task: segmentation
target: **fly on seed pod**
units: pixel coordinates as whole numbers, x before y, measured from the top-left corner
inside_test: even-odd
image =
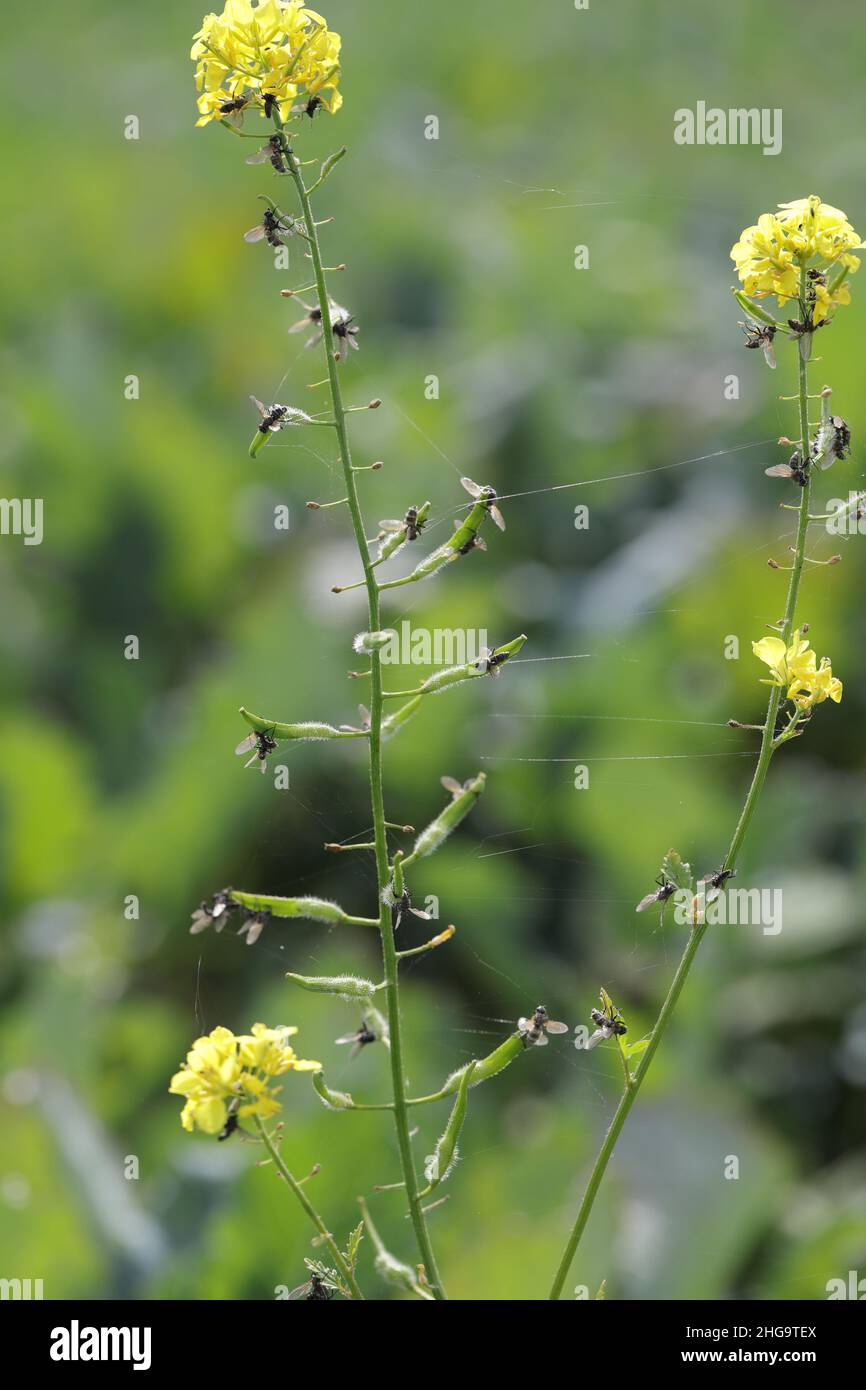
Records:
[[[238,936],[246,936],[246,945],[252,946],[259,938],[266,925],[270,922],[272,914],[269,908],[264,908],[245,917],[238,931]]]
[[[266,207],[261,221],[247,231],[244,235],[244,241],[253,244],[265,238],[271,247],[278,249],[286,244],[286,238],[302,228],[301,222],[293,217],[277,213],[270,207]]]
[[[283,148],[279,136],[275,134],[269,139],[265,145],[247,157],[245,161],[248,165],[252,165],[270,162],[276,173],[281,174],[287,173]]]
[[[504,532],[506,528],[505,521],[499,508],[496,504],[497,493],[490,485],[480,486],[467,477],[461,477],[461,484],[464,488],[475,501],[483,504],[483,508],[491,517],[497,527]]]
[[[777,331],[776,327],[772,325],[757,324],[753,322],[744,323],[742,322],[738,324],[746,335],[746,347],[750,349],[761,349],[766,363],[770,368],[775,369],[777,365],[774,346],[774,338]]]
[[[214,894],[209,904],[203,900],[199,907],[192,915],[191,934],[198,934],[212,925],[217,932],[221,931],[230,913],[238,909],[238,905],[231,896],[232,888],[227,888]]]
[[[510,653],[484,646],[481,650],[479,658],[475,663],[475,670],[496,677],[500,675],[500,668],[509,658]]]
[[[465,791],[469,789],[470,785],[475,779],[471,778],[467,779],[464,783],[460,783],[457,779],[447,775],[440,778],[440,783],[455,799]]]
[[[275,728],[269,730],[252,732],[239,743],[235,749],[235,754],[240,755],[252,751],[252,755],[244,765],[245,768],[250,767],[259,759],[262,775],[267,773],[267,757],[277,748],[277,742],[274,738]]]
[[[787,464],[780,464],[772,466],[764,470],[767,476],[787,478],[793,480],[799,487],[805,487],[808,479],[808,468],[804,463],[799,453],[795,451],[791,456]]]
[[[546,1046],[549,1040],[547,1034],[556,1035],[567,1033],[569,1028],[566,1024],[550,1019],[546,1007],[540,1003],[529,1018],[521,1017],[518,1021],[518,1031],[525,1047],[534,1046]]]
[[[676,890],[677,885],[662,874],[655,880],[658,886],[656,890],[646,895],[640,900],[635,909],[636,912],[641,912],[654,903],[664,903]]]
[[[399,927],[403,914],[408,912],[420,919],[426,921],[432,920],[432,914],[426,910],[418,909],[413,907],[410,893],[408,888],[404,888],[401,897],[390,904],[395,915],[394,926],[395,930]]]
[[[419,518],[419,509],[413,506],[409,508],[402,520],[394,519],[380,520],[379,525],[380,532],[393,534],[398,532],[405,531],[405,540],[411,542],[417,540],[426,524],[426,519]]]

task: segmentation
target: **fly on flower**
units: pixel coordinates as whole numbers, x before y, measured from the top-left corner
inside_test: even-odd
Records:
[[[281,141],[278,135],[272,135],[264,146],[247,157],[245,161],[248,165],[270,162],[277,174],[284,174],[288,172],[285,160],[284,152]],[[247,234],[245,239],[258,241],[259,237],[253,237]]]
[[[341,361],[346,357],[348,347],[358,350],[359,345],[356,340],[359,329],[346,308],[329,298],[330,331],[334,342],[334,353],[336,360]],[[310,347],[321,341],[324,335],[322,325],[322,312],[318,306],[309,306],[303,301],[299,301],[307,311],[306,316],[294,324],[288,331],[295,334],[312,325],[314,330],[305,343],[305,347]]]
[[[560,1035],[568,1032],[568,1026],[563,1023],[550,1019],[546,1007],[540,1003],[530,1017],[521,1017],[518,1021],[518,1031],[525,1047],[534,1046],[546,1046],[549,1040],[547,1034]]]
[[[252,244],[265,239],[272,248],[278,249],[286,244],[286,238],[303,228],[299,220],[291,216],[277,213],[270,207],[266,207],[261,221],[244,233],[244,240],[248,243]]]
[[[746,335],[746,347],[750,349],[761,349],[766,363],[770,368],[775,369],[777,365],[774,344],[774,340],[777,330],[775,326],[771,325],[757,324],[753,322],[743,323],[738,324]]]
[[[273,736],[275,728],[269,730],[252,732],[239,743],[235,750],[235,755],[242,755],[252,751],[252,755],[244,765],[245,768],[252,766],[258,759],[260,763],[260,769],[263,775],[267,773],[267,759],[270,753],[276,749],[277,743]]]

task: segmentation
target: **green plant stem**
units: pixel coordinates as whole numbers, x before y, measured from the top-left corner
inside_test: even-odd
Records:
[[[413,1159],[409,1129],[398,982],[398,965],[391,911],[382,898],[390,878],[383,788],[381,727],[383,708],[380,652],[372,652],[370,658],[370,684],[369,777],[374,829],[375,854],[380,914],[379,919],[391,1041],[390,1054],[395,1123],[402,1171],[412,1223],[429,1287],[437,1299],[445,1298],[423,1211]],[[381,628],[379,587],[370,557],[351,457],[346,418],[330,329],[330,308],[317,228],[302,174],[276,113],[273,121],[280,134],[285,160],[296,189],[307,233],[319,307],[336,434],[349,509],[367,591],[369,631],[377,631]]]
[[[327,1248],[339,1272],[349,1289],[353,1300],[363,1300],[363,1296],[352,1271],[321,1217],[304,1192],[302,1187],[291,1173],[263,1123],[260,1116],[256,1115],[254,1119],[261,1138],[276,1168],[297,1199],[317,1231],[323,1243]]]
[[[573,1227],[570,1233],[549,1294],[550,1301],[560,1298],[580,1241],[612,1153],[673,1013],[708,925],[706,921],[696,921],[691,926],[689,938],[641,1059],[630,1084],[626,1083],[612,1120],[593,1165]],[[755,772],[723,864],[722,869],[734,868],[761,794],[774,751],[774,735],[782,688],[774,685],[770,695]],[[809,470],[800,501],[798,527],[781,635],[787,645],[792,633],[804,562],[811,490],[811,474]],[[808,461],[809,447],[807,364],[800,355],[798,400],[802,458]],[[806,274],[801,270],[801,315],[805,312]]]

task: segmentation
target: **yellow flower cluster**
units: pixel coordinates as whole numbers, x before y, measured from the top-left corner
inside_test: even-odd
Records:
[[[831,266],[839,266],[849,273],[855,272],[861,261],[850,252],[866,247],[842,211],[824,203],[815,195],[779,206],[778,212],[762,214],[755,225],[745,229],[730,252],[746,294],[756,298],[775,294],[781,304],[799,295],[801,269],[815,263],[809,291],[814,294],[812,319],[815,325],[825,321],[834,306],[851,302],[847,284],[841,283],[831,292],[826,283],[825,270]]]
[[[773,676],[765,682],[786,689],[786,698],[790,699],[804,712],[829,698],[836,703],[841,702],[843,686],[841,681],[833,675],[830,659],[823,657],[819,664],[808,640],[803,638],[799,629],[793,633],[791,642],[787,647],[782,638],[767,636],[752,644],[754,654],[770,668]]]
[[[251,0],[227,0],[222,14],[207,14],[194,41],[190,56],[196,63],[196,84],[198,91],[199,126],[252,103],[268,115],[273,102],[283,120],[292,112],[294,101],[301,96],[335,113],[343,102],[339,90],[341,36],[330,31],[323,17],[296,0],[263,0],[255,6]]]
[[[187,1098],[180,1117],[183,1128],[189,1131],[197,1128],[208,1134],[217,1134],[226,1126],[230,1113],[239,1119],[252,1115],[267,1117],[277,1113],[281,1107],[269,1082],[289,1071],[320,1070],[320,1062],[298,1059],[287,1039],[298,1031],[295,1027],[269,1028],[257,1022],[249,1035],[235,1035],[227,1028],[219,1027],[194,1042],[183,1067],[171,1079],[169,1092]]]

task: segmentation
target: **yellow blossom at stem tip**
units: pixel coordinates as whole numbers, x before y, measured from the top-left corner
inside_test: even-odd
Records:
[[[823,203],[819,197],[813,196],[781,204],[776,212],[762,214],[756,224],[744,230],[730,252],[746,294],[758,299],[775,294],[781,305],[799,295],[801,270],[810,271],[809,308],[814,326],[826,321],[836,306],[851,302],[848,287],[840,280],[831,290],[827,284],[829,268],[841,268],[846,275],[859,269],[860,259],[851,253],[866,246],[841,210]]]
[[[227,0],[222,14],[207,14],[194,40],[190,55],[195,63],[200,126],[229,116],[240,117],[245,109],[251,108],[268,117],[275,108],[284,122],[292,113],[312,115],[320,107],[335,113],[343,103],[339,90],[341,37],[329,30],[323,17],[297,0],[263,0],[255,6],[250,0]],[[302,105],[293,105],[300,97]]]
[[[186,1097],[181,1116],[182,1127],[190,1132],[196,1128],[208,1134],[216,1134],[225,1129],[230,1113],[240,1119],[253,1114],[266,1118],[279,1112],[280,1104],[269,1082],[289,1071],[315,1071],[321,1069],[321,1063],[298,1058],[287,1040],[298,1031],[293,1027],[269,1028],[257,1022],[249,1035],[234,1035],[228,1028],[218,1027],[209,1034],[196,1039],[187,1055],[185,1064],[171,1079],[168,1092]]]

